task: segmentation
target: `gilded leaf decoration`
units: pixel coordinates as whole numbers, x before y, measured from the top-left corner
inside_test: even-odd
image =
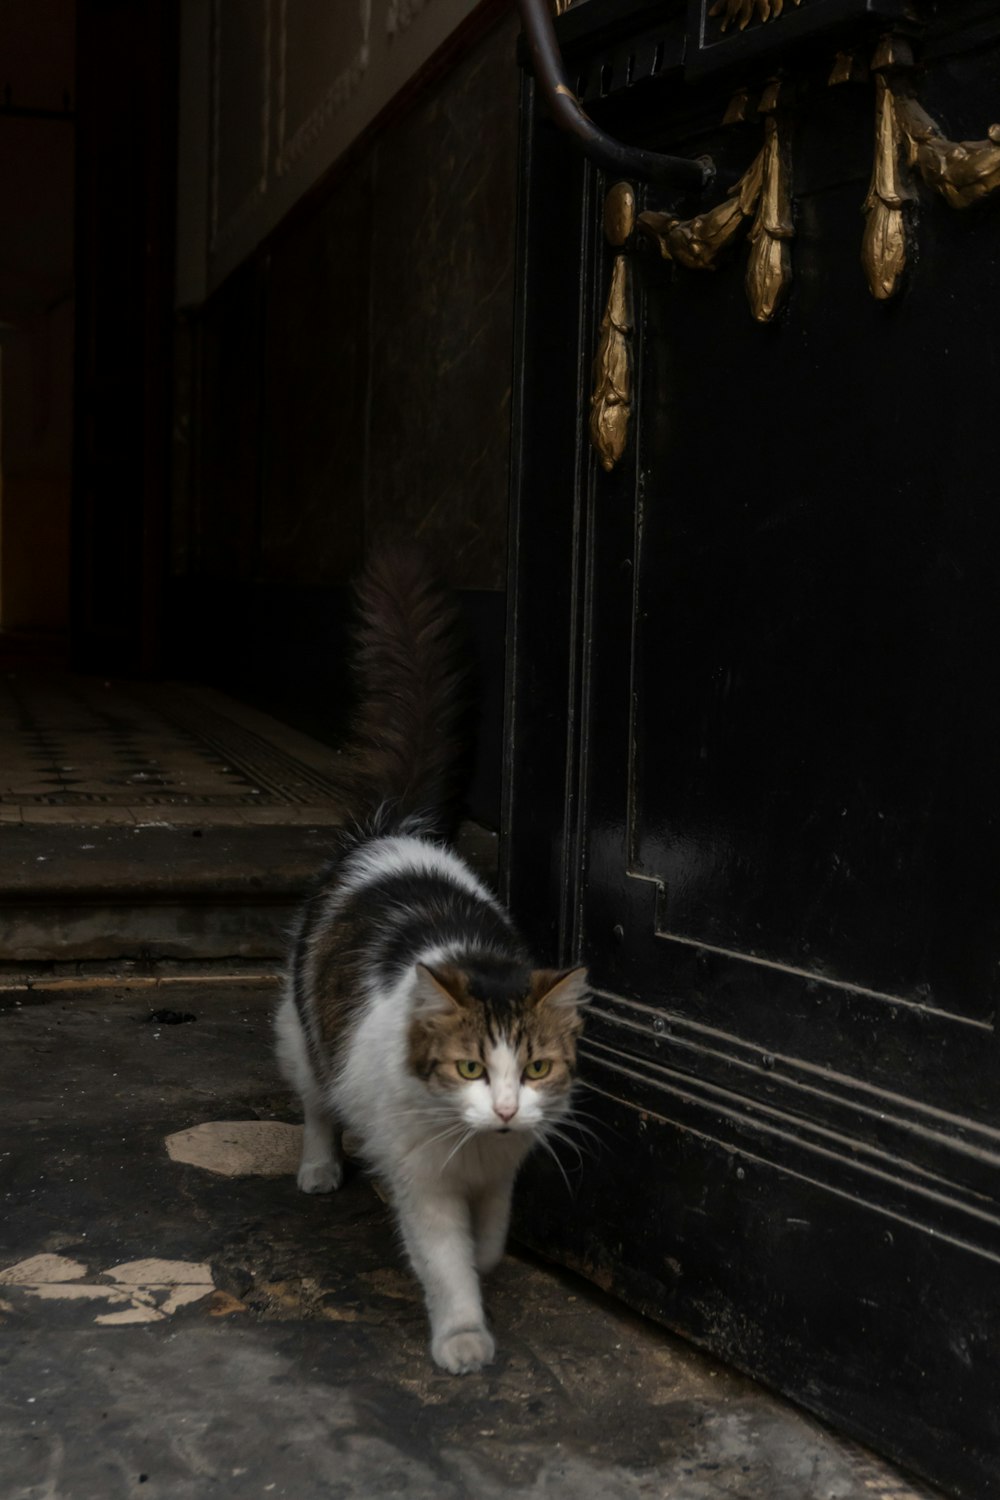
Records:
[[[984,199],[1000,187],[1000,125],[991,125],[986,140],[961,142],[949,140],[912,93],[913,55],[907,41],[888,36],[882,39],[871,62],[876,84],[875,148],[872,181],[863,207],[867,218],[861,256],[873,296],[887,301],[899,291],[908,253],[905,206],[914,196],[911,177],[914,171],[953,208],[964,209]]]
[[[615,256],[608,299],[600,327],[598,347],[593,366],[593,386],[589,426],[591,441],[605,470],[610,472],[621,458],[626,447],[631,411],[632,377],[631,373],[632,299],[629,261],[623,250],[634,232],[636,203],[634,188],[627,182],[618,182],[607,193],[604,208],[604,229],[606,239],[619,253]]]
[[[862,249],[862,260],[872,295],[881,301],[891,298],[897,290],[906,264],[906,230],[904,210],[912,195],[906,186],[901,158],[902,139],[897,120],[892,93],[883,73],[876,75],[876,119],[875,148],[872,178],[863,208],[866,218]]]
[[[794,225],[787,85],[772,78],[755,108],[763,124],[764,140],[756,156],[722,202],[686,220],[660,210],[637,213],[634,189],[619,182],[606,196],[604,220],[605,237],[615,250],[610,290],[600,329],[590,413],[590,436],[604,469],[611,471],[626,451],[632,404],[632,295],[629,257],[635,232],[655,244],[662,258],[693,271],[714,270],[743,231],[748,230],[747,294],[754,318],[763,324],[774,319],[791,285]],[[906,37],[889,34],[880,40],[869,69],[856,50],[838,52],[829,75],[830,84],[867,82],[870,74],[876,95],[872,173],[864,204],[863,265],[872,296],[884,301],[898,294],[907,265],[911,206],[916,197],[916,176],[954,209],[967,209],[1000,190],[1000,122],[989,127],[985,140],[951,141],[915,96],[913,51]],[[801,0],[717,0],[708,14],[723,17],[723,28],[773,20]],[[749,89],[740,88],[731,100],[723,122],[744,125],[755,116]]]
[[[786,294],[792,278],[790,241],[794,234],[790,188],[790,174],[786,151],[776,113],[776,89],[765,120],[766,140],[763,156],[763,180],[755,218],[750,232],[751,248],[746,280],[747,291],[754,317],[760,322],[768,322],[775,316]]]
[[[601,324],[598,348],[594,363],[594,390],[591,398],[590,429],[591,440],[605,470],[610,472],[621,458],[626,445],[631,408],[631,350],[632,318],[628,262],[623,254],[615,258],[608,301]]]
[[[750,232],[751,245],[746,284],[751,309],[757,321],[768,322],[776,315],[792,277],[790,241],[794,234],[788,153],[778,108],[779,84],[773,83],[766,88],[758,109],[764,118],[765,144],[723,203],[687,221],[670,215],[648,211],[639,215],[637,229],[656,243],[663,258],[696,270],[714,270],[723,253],[752,217]]]
[[[742,32],[752,21],[765,22],[779,18],[785,8],[786,0],[717,0],[709,12],[711,18],[723,17],[722,28],[724,32],[734,25]],[[800,5],[801,0],[787,0],[789,8]]]
[[[917,168],[926,184],[939,193],[952,208],[964,209],[986,197],[1000,187],[1000,125],[994,124],[989,127],[987,140],[959,142],[948,140],[937,125],[927,114],[917,100],[904,94],[895,98],[896,117],[907,144],[909,163]]]
[[[764,153],[762,150],[725,200],[714,208],[689,220],[680,220],[668,214],[648,211],[639,215],[638,230],[655,241],[664,259],[674,261],[691,269],[715,269],[719,258],[753,214],[760,194],[763,178]]]

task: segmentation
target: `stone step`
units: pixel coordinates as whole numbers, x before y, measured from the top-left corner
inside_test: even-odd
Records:
[[[0,960],[9,961],[117,959],[137,955],[153,958],[272,958],[282,953],[295,908],[330,854],[333,828],[100,826],[44,824],[4,828],[0,861]]]
[[[189,827],[24,825],[4,828],[0,837],[0,962],[95,961],[140,957],[148,959],[280,959],[286,949],[289,929],[298,906],[330,856],[334,827]],[[495,863],[495,837],[474,825],[466,825],[459,840],[460,851],[489,880]]]

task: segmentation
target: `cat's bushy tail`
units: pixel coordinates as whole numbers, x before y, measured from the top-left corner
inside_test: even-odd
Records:
[[[361,821],[376,818],[382,827],[417,818],[428,833],[450,836],[457,826],[466,750],[467,709],[462,641],[457,607],[418,552],[402,547],[383,547],[369,559],[356,586],[358,617],[354,662],[359,696],[351,728],[344,784],[352,815]]]

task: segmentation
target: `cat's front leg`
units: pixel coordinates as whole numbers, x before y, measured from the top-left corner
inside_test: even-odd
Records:
[[[483,1189],[473,1201],[472,1211],[475,1247],[475,1264],[481,1274],[490,1273],[503,1258],[509,1227],[513,1181],[512,1175],[511,1178]]]
[[[478,1275],[476,1270],[470,1208],[464,1199],[435,1187],[429,1190],[410,1185],[405,1192],[395,1194],[405,1244],[412,1265],[424,1288],[431,1328],[431,1354],[438,1366],[455,1374],[470,1373],[493,1361],[495,1343],[485,1324]]]

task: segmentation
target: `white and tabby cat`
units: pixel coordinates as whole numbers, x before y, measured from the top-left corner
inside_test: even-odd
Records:
[[[368,1166],[388,1184],[408,1255],[427,1297],[433,1359],[454,1374],[477,1370],[493,1358],[495,1344],[484,1319],[479,1276],[495,1267],[505,1248],[514,1178],[531,1145],[567,1115],[587,975],[582,969],[559,972],[535,968],[502,905],[444,841],[454,819],[461,707],[452,609],[412,556],[386,551],[369,565],[359,587],[361,619],[358,658],[361,694],[354,729],[350,796],[361,821],[344,836],[324,881],[299,918],[287,991],[276,1017],[278,1055],[284,1074],[301,1095],[306,1119],[298,1184],[305,1192],[328,1192],[342,1183],[341,1131],[351,1131]]]

